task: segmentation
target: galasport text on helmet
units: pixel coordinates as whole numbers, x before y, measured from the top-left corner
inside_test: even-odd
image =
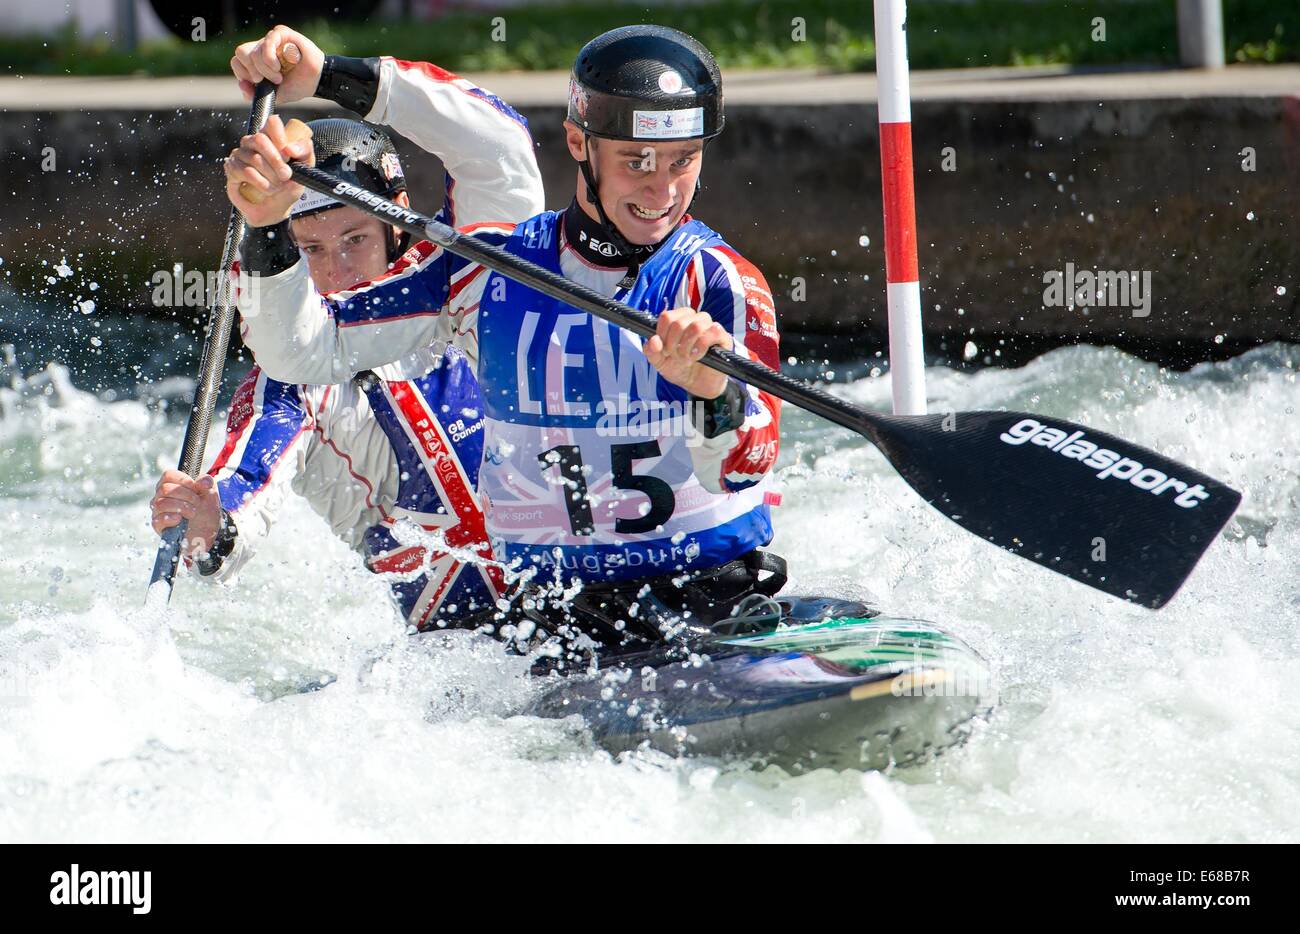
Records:
[[[721,133],[724,121],[721,75],[713,56],[702,44],[683,32],[663,26],[639,25],[616,28],[595,38],[578,53],[570,83],[568,118],[592,137],[652,142],[691,139],[709,139]]]

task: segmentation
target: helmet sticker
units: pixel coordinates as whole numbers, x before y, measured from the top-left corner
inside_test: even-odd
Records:
[[[698,137],[702,134],[704,126],[704,108],[691,108],[679,110],[659,111],[634,110],[633,139],[681,139]]]
[[[579,116],[585,118],[587,109],[589,96],[586,90],[575,80],[571,80],[570,85],[570,98],[571,104]]]
[[[390,181],[394,179],[403,177],[401,165],[396,153],[390,152],[384,152],[381,157],[381,170],[385,178]]]
[[[679,72],[669,69],[660,74],[658,81],[659,88],[665,93],[673,94],[682,90],[683,86],[683,82]]]
[[[306,189],[290,210],[291,217],[297,217],[307,213],[317,211],[327,207],[334,207],[343,203],[334,198],[311,189]]]

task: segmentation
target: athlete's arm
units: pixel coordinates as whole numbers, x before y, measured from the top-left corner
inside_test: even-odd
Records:
[[[448,253],[426,241],[414,245],[385,275],[341,291],[318,294],[302,260],[286,266],[288,256],[274,254],[283,248],[279,237],[267,238],[265,230],[253,230],[244,241],[244,268],[277,270],[252,280],[240,290],[241,334],[259,364],[272,378],[292,383],[329,384],[344,382],[361,370],[377,368],[440,341],[457,343],[476,366],[477,360],[476,329],[479,299],[488,276],[484,268]],[[513,225],[477,225],[460,229],[498,246],[505,242]]]
[[[325,69],[316,94],[357,110],[369,122],[386,125],[440,158],[447,171],[444,206],[439,218],[450,225],[459,226],[494,221],[519,222],[544,210],[542,178],[535,159],[535,146],[525,119],[495,94],[435,65],[391,58],[354,59],[326,55]],[[370,76],[363,80],[351,76],[360,72]],[[336,76],[347,75],[342,83]]]
[[[443,221],[454,226],[493,221],[518,222],[543,211],[543,186],[526,120],[495,94],[435,65],[386,57],[358,58],[326,54],[307,37],[285,26],[275,26],[262,39],[238,45],[230,64],[246,99],[250,99],[256,83],[266,77],[277,85],[277,101],[286,103],[313,95],[336,102],[372,123],[385,124],[440,158],[448,173]],[[282,58],[294,64],[287,71],[281,64]]]
[[[690,447],[695,471],[704,486],[714,492],[736,492],[755,485],[774,467],[779,450],[780,399],[746,384],[727,378],[720,381],[723,390],[716,397],[702,396],[703,443]],[[677,304],[702,310],[728,334],[733,350],[778,371],[780,367],[779,343],[773,298],[762,272],[729,247],[714,247],[698,252],[687,271]],[[710,383],[709,393],[718,388]]]
[[[302,470],[312,422],[298,386],[276,382],[255,366],[232,397],[224,446],[207,474],[215,480],[223,519],[229,525],[218,538],[218,547],[209,550],[207,559],[193,560],[191,568],[199,577],[214,581],[231,580],[256,551],[274,523],[293,479]]]
[[[288,383],[333,384],[345,381],[355,372],[395,361],[409,351],[454,337],[454,328],[442,311],[451,293],[451,277],[467,264],[424,241],[414,246],[382,276],[326,298],[318,294],[306,263],[293,240],[288,219],[290,207],[303,188],[292,182],[285,156],[299,146],[311,154],[311,140],[287,143],[282,124],[274,115],[261,133],[245,136],[225,164],[228,196],[250,225],[241,245],[238,305],[241,315],[241,335],[264,371],[273,379]],[[265,201],[250,203],[238,190],[244,181],[262,189]],[[347,328],[364,326],[367,334],[359,341],[348,340]]]
[[[417,244],[383,277],[323,298],[315,290],[283,219],[302,188],[289,181],[284,155],[288,145],[278,118],[271,118],[264,133],[245,137],[227,162],[228,195],[253,226],[242,245],[242,266],[251,276],[240,290],[241,334],[262,367],[275,379],[293,383],[330,384],[344,381],[358,371],[384,365],[434,342],[455,342],[477,363],[476,320],[485,271],[426,243]],[[289,75],[280,75],[278,55],[288,41],[303,47],[310,40],[284,27],[276,27],[262,40],[240,46],[232,65],[246,93],[261,77],[270,77],[294,96],[303,96],[306,78],[317,73],[317,93],[392,125],[441,157],[448,170],[448,200],[442,215],[454,215],[460,229],[499,244],[515,222],[541,209],[541,184],[529,135],[521,117],[492,95],[434,66],[399,62],[325,57],[312,45]],[[255,184],[269,199],[256,206],[239,195],[239,182]],[[506,224],[474,223],[477,218],[504,215]]]

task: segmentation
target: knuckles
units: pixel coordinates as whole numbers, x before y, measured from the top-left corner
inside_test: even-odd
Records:
[[[693,346],[704,343],[704,348],[697,348],[694,356],[699,357],[708,346],[719,344],[726,345],[729,339],[725,329],[704,312],[689,308],[667,310],[658,317],[658,333],[662,341],[664,353],[681,353],[690,351]]]

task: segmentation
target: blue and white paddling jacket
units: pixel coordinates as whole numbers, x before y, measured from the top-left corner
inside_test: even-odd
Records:
[[[482,405],[473,371],[460,351],[448,347],[440,357],[412,358],[377,370],[351,383],[320,387],[281,383],[254,367],[232,399],[225,444],[209,472],[215,477],[221,502],[238,527],[234,548],[208,580],[231,580],[259,548],[291,493],[300,496],[328,522],[335,534],[365,557],[367,567],[388,577],[396,605],[408,623],[424,630],[491,607],[505,586],[499,569],[492,560],[477,492],[477,475],[483,447]],[[282,542],[286,555],[310,552],[312,542]],[[395,527],[403,521],[411,523],[412,535]],[[422,367],[422,375],[403,378]]]
[[[448,345],[424,343],[375,364],[372,377],[355,381],[352,370],[331,385],[311,385],[255,368],[237,391],[231,407],[225,445],[213,468],[224,507],[234,516],[238,532],[234,549],[209,580],[229,579],[248,561],[271,527],[287,494],[300,494],[375,571],[388,575],[401,613],[414,625],[425,627],[487,607],[503,585],[498,569],[473,561],[490,555],[476,486],[485,430],[472,359]],[[434,65],[386,58],[381,60],[379,88],[366,121],[402,127],[402,134],[440,158],[445,168],[445,201],[438,218],[448,224],[473,224],[490,218],[523,219],[542,209],[542,182],[526,120],[498,97],[467,80]],[[441,548],[414,543],[395,526],[403,520],[441,535]],[[364,281],[333,299],[346,305],[376,286]]]
[[[435,341],[452,339],[477,361],[485,415],[484,461],[480,474],[488,533],[497,558],[592,581],[631,579],[719,565],[771,540],[770,506],[778,500],[768,478],[779,445],[779,400],[746,385],[744,423],[710,440],[688,432],[684,392],[659,377],[642,352],[640,338],[424,242],[413,247],[386,277],[345,294],[316,295],[302,264],[261,280],[257,304],[245,309],[244,337],[267,372],[302,382],[333,382]],[[774,368],[778,365],[778,342],[771,296],[760,273],[703,223],[688,219],[644,265],[630,291],[617,288],[624,271],[593,267],[566,243],[559,213],[545,212],[520,225],[475,224],[462,230],[652,313],[686,305],[704,310],[729,330],[737,350]]]
[[[260,276],[257,289],[241,297],[242,334],[261,367],[275,379],[297,384],[338,384],[438,342],[455,343],[476,364],[485,406],[484,457],[480,475],[488,534],[496,557],[590,581],[632,579],[720,565],[771,540],[770,507],[780,500],[769,479],[779,448],[779,399],[744,385],[744,422],[710,439],[688,432],[683,393],[650,368],[637,337],[444,251],[427,241],[414,245],[386,276],[325,297],[316,292],[303,260],[278,274]],[[626,270],[592,265],[566,242],[560,213],[534,213],[527,222],[504,214],[477,224],[457,216],[458,229],[521,255],[607,296],[614,295],[653,314],[684,305],[705,311],[730,332],[736,351],[777,370],[779,350],[773,297],[762,274],[716,233],[690,217],[643,266],[631,290],[618,288]],[[397,76],[368,117],[428,147],[437,141],[430,127],[446,110],[403,76],[445,74],[431,65],[384,62]],[[501,178],[501,191],[510,191],[511,179]]]

